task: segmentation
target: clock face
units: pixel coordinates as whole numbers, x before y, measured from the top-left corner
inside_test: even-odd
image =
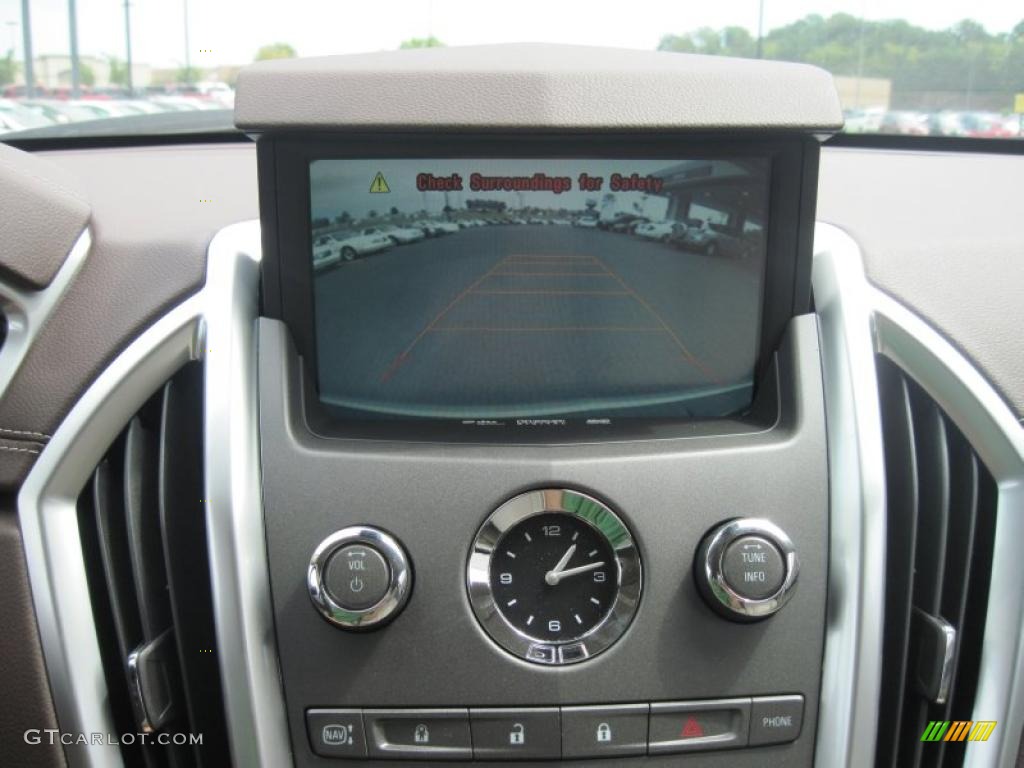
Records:
[[[525,519],[510,529],[499,541],[491,561],[490,582],[498,609],[510,624],[525,635],[547,642],[563,642],[582,637],[600,623],[612,606],[617,590],[618,565],[615,554],[606,539],[586,521],[565,513],[543,513]]]
[[[499,646],[525,660],[546,664],[579,663],[607,649],[622,636],[637,610],[641,588],[640,558],[631,533],[615,512],[598,500],[575,491],[563,489],[544,489],[517,495],[494,511],[477,532],[467,569],[467,583],[471,606],[482,627]]]

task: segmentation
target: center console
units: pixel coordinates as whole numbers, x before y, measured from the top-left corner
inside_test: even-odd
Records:
[[[312,60],[247,69],[239,86],[238,122],[259,136],[265,315],[258,326],[261,471],[274,626],[295,765],[589,764],[608,757],[617,764],[725,766],[808,766],[815,748],[826,612],[829,477],[818,330],[808,297],[818,138],[840,120],[831,84],[812,68],[659,54],[573,50],[569,66],[552,67],[548,47]],[[378,125],[368,111],[371,91],[381,99]],[[295,109],[277,110],[286,91]]]

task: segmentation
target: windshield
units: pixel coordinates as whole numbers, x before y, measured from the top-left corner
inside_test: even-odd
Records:
[[[235,81],[241,68],[253,60],[375,51],[414,47],[532,41],[606,46],[804,62],[823,67],[834,75],[844,112],[846,132],[1009,139],[1024,136],[1024,7],[1005,0],[937,3],[914,0],[737,0],[725,3],[667,3],[662,0],[635,0],[624,7],[571,1],[523,0],[503,9],[466,0],[382,0],[372,3],[295,0],[279,5],[268,0],[77,0],[0,0],[0,135],[73,136],[231,131]]]

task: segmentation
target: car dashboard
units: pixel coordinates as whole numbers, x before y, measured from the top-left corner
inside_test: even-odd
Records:
[[[0,460],[4,649],[14,684],[0,711],[9,764],[92,766],[566,765],[825,766],[1018,765],[1024,716],[1024,572],[1017,549],[1024,538],[1024,285],[1015,215],[1024,155],[1012,142],[885,143],[834,135],[842,121],[831,78],[813,67],[552,46],[502,46],[261,63],[242,73],[234,119],[245,135],[1,150],[0,297],[6,331],[0,351]]]

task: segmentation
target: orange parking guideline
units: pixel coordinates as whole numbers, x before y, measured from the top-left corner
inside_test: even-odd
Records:
[[[381,381],[386,383],[406,361],[414,348],[430,332],[529,333],[618,332],[665,332],[681,352],[684,359],[703,373],[710,381],[718,383],[718,379],[687,347],[653,307],[600,259],[592,256],[566,256],[518,255],[514,254],[500,259],[492,265],[490,269],[465,288],[423,328],[407,347],[392,362],[381,376]],[[454,326],[438,326],[439,321],[467,296],[474,293],[484,295],[516,294],[533,295],[627,295],[638,301],[658,323],[658,327],[601,326],[539,327]],[[520,290],[477,290],[486,279],[496,276],[553,276],[558,277],[573,276],[597,276],[610,278],[618,282],[622,291],[582,291],[550,289]],[[601,272],[515,272],[497,271],[502,267],[517,263],[517,259],[538,259],[538,263],[551,263],[561,260],[589,262],[601,268]]]
[[[669,334],[686,359],[699,370],[711,381],[715,383],[720,383],[716,376],[691,352],[655,309],[620,277],[606,266],[603,261],[595,257],[595,261],[605,269],[609,276],[613,278],[639,302],[640,302],[661,325],[664,331]]]
[[[439,313],[429,323],[414,339],[403,352],[398,355],[381,377],[382,382],[388,381],[405,361],[412,350],[426,334],[430,332],[439,320],[470,292],[491,275],[498,266],[505,259],[499,259],[490,269],[462,291]]]

